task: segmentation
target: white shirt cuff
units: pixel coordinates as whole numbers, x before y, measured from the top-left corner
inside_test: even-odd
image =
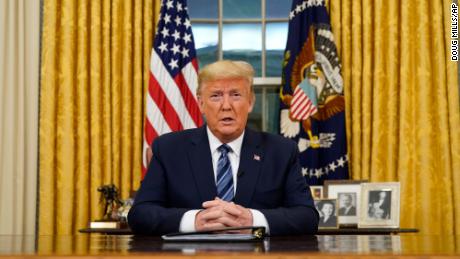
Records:
[[[195,231],[195,222],[196,214],[201,210],[190,210],[186,212],[185,212],[181,220],[179,230],[181,232],[191,232]]]
[[[250,209],[251,212],[253,217],[253,226],[264,226],[266,229],[266,234],[270,234],[269,227],[268,223],[264,215],[259,211],[254,209]]]

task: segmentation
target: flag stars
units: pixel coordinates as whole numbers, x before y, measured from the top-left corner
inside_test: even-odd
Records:
[[[172,0],[168,0],[166,3],[166,6],[168,10],[170,10],[168,9],[175,7],[173,5],[173,1]]]
[[[337,167],[334,162],[333,162],[329,164],[329,167],[331,171],[335,171],[335,170]]]
[[[179,50],[180,46],[179,45],[173,44],[173,48],[171,48],[171,50],[174,54],[174,55],[178,53],[179,51],[180,53],[180,48]]]
[[[319,169],[315,169],[315,175],[318,179],[319,178],[323,175],[322,169],[320,167]]]
[[[171,60],[168,64],[172,71],[173,70],[176,68],[178,68],[178,60],[174,59],[171,59]]]
[[[186,45],[188,42],[191,42],[191,34],[185,33],[183,39]]]
[[[165,42],[161,42],[160,46],[158,47],[160,50],[162,54],[164,51],[167,51],[167,44]]]
[[[174,20],[177,26],[180,26],[182,24],[180,16],[176,16],[175,20]]]
[[[302,168],[302,175],[304,176],[308,176],[309,174],[308,173],[308,169],[306,168]]]
[[[174,38],[176,42],[179,38],[180,40],[180,35],[179,31],[175,30],[172,36],[174,37]]]
[[[169,37],[169,31],[165,26],[162,31],[161,32],[161,33],[165,39],[168,35]]]
[[[182,4],[181,3],[177,3],[177,9],[178,11],[182,11],[183,9]]]
[[[302,4],[302,8],[304,11],[307,7],[307,3],[305,0]]]
[[[184,24],[184,26],[187,28],[185,29],[189,29],[191,26],[190,20],[187,18],[186,17]]]
[[[170,21],[171,23],[171,16],[167,14],[166,13],[164,17],[163,18],[163,19],[165,23],[165,25],[169,23]]]
[[[300,13],[302,10],[302,6],[301,5],[297,5],[295,11],[296,13]]]
[[[296,15],[301,13],[307,9],[307,8],[317,6],[321,6],[324,4],[323,0],[306,0],[301,3],[302,4],[297,5],[295,9],[291,11],[289,15],[289,19],[292,20]]]
[[[189,49],[188,49],[184,47],[182,51],[181,52],[181,53],[184,59],[185,58],[189,57]]]
[[[341,167],[345,167],[346,164],[348,160],[348,156],[346,153],[345,155],[332,162],[324,167],[320,168],[302,168],[302,175],[305,176],[309,176],[310,178],[314,177],[319,178],[323,176],[329,175],[329,173],[333,173],[337,168]]]
[[[340,167],[344,167],[345,163],[345,161],[341,156],[341,158],[337,160],[338,166]]]

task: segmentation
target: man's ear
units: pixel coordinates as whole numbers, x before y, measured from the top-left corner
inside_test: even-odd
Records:
[[[201,96],[199,95],[198,94],[197,99],[198,104],[201,114],[204,114],[204,102]]]
[[[251,113],[254,107],[256,100],[256,98],[254,93],[251,93],[250,106],[248,112],[249,113]]]

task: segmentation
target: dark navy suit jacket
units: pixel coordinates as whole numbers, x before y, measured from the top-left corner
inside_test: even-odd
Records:
[[[185,212],[192,209],[202,209],[202,203],[216,198],[216,187],[211,154],[206,128],[204,127],[164,135],[156,139],[153,144],[153,157],[146,175],[136,196],[134,204],[128,215],[128,223],[135,234],[163,234],[173,232],[178,232],[181,219]],[[298,150],[295,142],[273,134],[252,131],[246,128],[241,151],[236,190],[234,202],[248,208],[259,210],[266,218],[272,235],[311,234],[316,233],[318,224],[318,214],[314,206],[308,185],[302,175],[298,159]]]

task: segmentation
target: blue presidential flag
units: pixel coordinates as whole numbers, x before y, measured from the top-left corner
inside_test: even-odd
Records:
[[[331,28],[329,17],[323,0],[293,0],[291,11],[289,15],[289,29],[286,49],[284,54],[280,108],[280,133],[284,136],[295,140],[298,144],[303,175],[307,178],[308,184],[322,184],[325,179],[348,179],[348,161],[346,141],[345,110],[345,102],[343,92],[343,80],[341,74],[341,65]]]

